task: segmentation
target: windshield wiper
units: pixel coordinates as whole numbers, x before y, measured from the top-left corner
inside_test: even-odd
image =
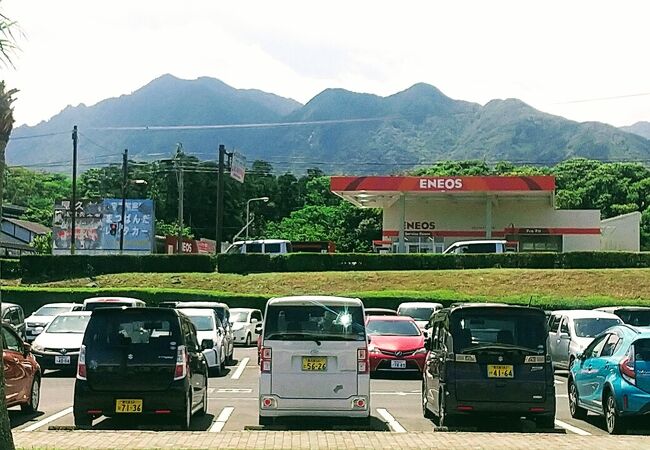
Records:
[[[464,353],[468,351],[494,349],[518,350],[524,352],[535,354],[540,354],[543,350],[538,350],[526,347],[510,344],[500,343],[489,343],[485,344],[467,347],[460,350],[460,353]]]
[[[287,333],[287,332],[283,333],[277,332],[279,333],[272,333],[266,336],[265,339],[273,340],[276,339],[281,340],[285,340],[303,338],[308,338],[303,340],[313,340],[317,345],[321,346],[321,341],[315,336],[311,334],[307,333],[291,332]]]

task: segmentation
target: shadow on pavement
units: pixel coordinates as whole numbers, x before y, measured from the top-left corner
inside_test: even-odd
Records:
[[[137,418],[137,420],[133,417],[114,417],[95,420],[92,430],[121,430],[154,431],[179,431],[181,428],[180,423],[182,418],[142,416]],[[211,426],[216,416],[208,413],[204,416],[193,416],[191,422],[190,431],[207,431]]]
[[[256,425],[243,427],[247,431],[390,431],[390,429],[384,421],[372,416],[369,421],[357,420],[349,418],[315,417],[286,417],[276,418],[275,422],[271,425],[260,426]]]
[[[42,412],[37,412],[30,414],[23,413],[19,407],[14,409],[13,408],[8,410],[11,428],[18,427],[32,421],[34,421],[45,414]]]
[[[628,429],[626,434],[631,435],[650,435],[650,426],[647,417],[640,416],[642,417],[635,417],[628,419]],[[606,431],[605,417],[590,413],[584,421],[601,430]]]
[[[375,372],[370,375],[371,379],[401,380],[422,380],[422,372]]]
[[[74,369],[67,369],[51,370],[49,369],[44,371],[43,376],[45,378],[75,378],[76,374],[76,368]]]
[[[451,427],[439,427],[436,420],[432,421],[436,426],[435,431],[440,432],[448,431],[457,432],[521,433],[543,433],[566,434],[566,430],[559,428],[541,428],[532,420],[508,417],[463,417],[458,419],[458,423]]]

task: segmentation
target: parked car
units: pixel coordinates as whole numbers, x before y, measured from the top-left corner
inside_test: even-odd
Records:
[[[257,342],[257,339],[261,333],[262,325],[262,314],[260,310],[247,308],[234,308],[230,310],[231,315],[231,319],[234,337],[234,342],[237,344],[242,344],[247,347],[251,346],[253,341]]]
[[[222,324],[215,312],[210,309],[188,308],[179,308],[178,310],[190,318],[190,319],[195,326],[197,331],[197,337],[199,342],[209,341],[213,344],[204,349],[203,353],[208,365],[209,372],[217,376],[221,375],[222,370],[225,366],[225,362],[224,333]]]
[[[70,303],[50,303],[41,307],[25,319],[26,331],[26,340],[29,342],[33,341],[57,315],[68,312],[81,310],[84,306],[82,304]]]
[[[507,240],[472,240],[468,241],[456,241],[443,251],[443,254],[455,254],[486,253],[504,253],[510,250],[507,246]]]
[[[241,254],[252,253],[276,255],[290,253],[292,252],[292,246],[291,241],[278,239],[263,239],[257,240],[236,241],[227,248],[226,253],[231,254]]]
[[[23,341],[26,339],[26,328],[23,308],[19,305],[11,303],[7,303],[3,302],[1,306],[0,314],[2,318],[2,322],[11,325],[16,331]]]
[[[597,308],[597,310],[611,313],[616,315],[626,324],[645,327],[650,326],[650,307],[632,306],[615,306],[613,307],[607,307]]]
[[[5,401],[7,408],[20,405],[23,412],[32,413],[38,410],[40,394],[41,370],[36,360],[32,354],[30,345],[24,342],[13,327],[3,322],[2,326],[3,344],[3,359],[5,386]]]
[[[222,324],[224,332],[223,340],[226,353],[226,364],[232,364],[234,351],[234,338],[232,326],[230,319],[230,310],[228,305],[224,303],[207,301],[167,301],[159,303],[159,307],[176,308],[193,308],[210,309],[216,312],[217,315]]]
[[[259,424],[265,425],[282,416],[323,416],[356,418],[367,423],[370,416],[370,387],[367,339],[365,331],[363,305],[359,299],[321,296],[297,296],[269,299],[265,310],[261,352],[259,387]]]
[[[100,416],[129,416],[158,415],[174,417],[185,431],[189,429],[193,413],[204,415],[207,411],[208,368],[202,352],[210,343],[199,345],[195,327],[189,318],[176,310],[167,308],[101,308],[93,311],[85,333],[79,357],[74,392],[73,412],[75,425],[82,428],[91,426],[93,419]]]
[[[433,313],[443,308],[442,303],[428,302],[404,302],[399,305],[397,311],[397,315],[404,316],[408,316],[413,318],[420,329],[424,329],[428,323]]]
[[[397,311],[391,309],[383,308],[367,308],[363,311],[365,311],[365,316],[374,316],[378,315],[383,316],[395,316],[397,315]]]
[[[547,330],[544,313],[541,309],[508,305],[467,303],[440,310],[431,318],[430,335],[425,342],[428,351],[423,378],[422,393],[423,414],[427,418],[437,417],[440,426],[452,426],[466,415],[505,416],[518,420],[522,415],[534,420],[540,428],[553,428],[556,409],[554,377],[547,346]]]
[[[607,312],[591,310],[568,310],[564,311],[554,311],[549,318],[549,347],[554,369],[568,369],[579,353],[583,352],[595,337],[610,327],[624,322],[615,315]]]
[[[647,415],[650,410],[650,329],[633,327],[628,325],[619,325],[610,328],[595,338],[583,352],[577,355],[576,361],[570,369],[567,383],[570,413],[573,418],[585,420],[588,411],[604,416],[607,431],[611,434],[624,433],[630,424],[629,418]]]
[[[426,350],[424,346],[424,335],[412,318],[407,316],[368,316],[366,320],[366,331],[371,340],[368,347],[371,374],[378,372],[422,372],[426,357]]]
[[[42,370],[51,369],[74,370],[77,366],[79,351],[82,344],[83,336],[92,312],[90,311],[78,311],[59,314],[53,319],[43,332],[39,334],[32,344],[32,351]]]
[[[144,301],[138,299],[127,297],[117,297],[105,296],[103,297],[96,297],[85,299],[83,303],[83,310],[88,311],[93,311],[100,308],[113,307],[145,307],[146,305]]]

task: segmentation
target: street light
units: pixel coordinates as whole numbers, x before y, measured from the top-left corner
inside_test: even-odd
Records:
[[[263,197],[249,199],[247,202],[246,213],[246,239],[247,241],[249,236],[250,212],[250,203],[253,201],[261,201],[265,202],[265,203],[269,201],[269,197]]]

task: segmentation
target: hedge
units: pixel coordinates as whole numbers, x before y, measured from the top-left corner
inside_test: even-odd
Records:
[[[0,279],[15,279],[21,277],[21,265],[19,259],[0,259]]]
[[[273,256],[265,254],[219,254],[217,260],[218,272],[225,273],[296,272],[325,271],[428,270],[490,268],[498,267],[505,268],[547,269],[560,268],[568,269],[575,268],[650,268],[650,253],[604,252],[571,252],[569,253],[524,253],[443,255],[439,254],[356,254],[334,253],[329,254],[295,253]]]
[[[154,306],[163,301],[189,301],[196,300],[225,302],[231,307],[248,307],[262,309],[273,295],[251,294],[183,289],[127,288],[112,289],[108,288],[49,288],[27,287],[1,287],[2,302],[16,303],[22,305],[27,316],[44,304],[56,302],[82,302],[86,298],[104,295],[133,297],[144,300],[148,306]],[[589,309],[603,306],[626,305],[648,305],[650,300],[636,299],[616,299],[609,297],[593,297],[572,298],[529,295],[519,295],[492,297],[462,294],[452,291],[433,291],[429,292],[413,291],[378,291],[376,292],[354,292],[338,294],[337,295],[362,299],[366,307],[377,307],[396,308],[400,303],[410,301],[430,301],[439,302],[446,306],[453,303],[471,301],[529,305],[547,309],[568,309],[585,308]],[[296,292],[294,295],[318,293]]]
[[[27,255],[21,257],[20,261],[22,268],[23,282],[38,282],[42,281],[95,276],[100,274],[149,272],[153,273],[186,272],[215,272],[215,259],[209,255],[53,255]]]

